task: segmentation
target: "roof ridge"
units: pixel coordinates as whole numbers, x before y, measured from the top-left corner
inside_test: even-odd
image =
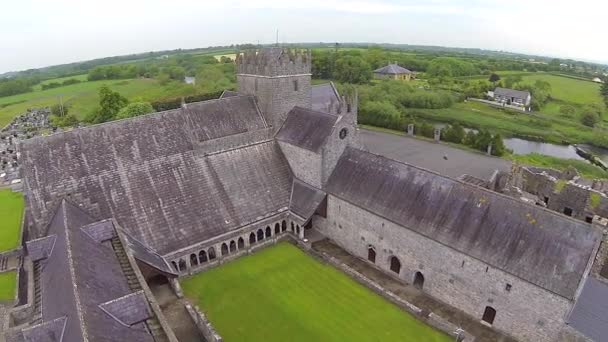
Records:
[[[386,160],[432,174],[442,178],[465,186],[466,187],[482,190],[482,191],[510,201],[514,203],[521,204],[542,212],[543,211],[557,217],[566,219],[576,223],[581,223],[580,221],[568,216],[556,212],[540,206],[532,205],[501,193],[460,180],[439,173],[435,171],[394,159],[375,153],[350,146],[347,146],[345,152],[348,150],[352,150],[360,152],[382,158]]]

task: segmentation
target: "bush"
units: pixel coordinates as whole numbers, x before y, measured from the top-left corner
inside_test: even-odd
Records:
[[[565,117],[570,118],[574,117],[575,113],[576,113],[576,109],[574,106],[566,104],[561,106],[559,111],[561,115]]]
[[[398,109],[394,105],[387,101],[366,101],[359,109],[359,122],[364,124],[398,130],[404,130],[404,121]]]
[[[415,134],[429,138],[433,138],[434,136],[434,127],[430,124],[424,122],[414,127],[416,128],[415,129]]]
[[[63,116],[60,116],[52,114],[49,118],[51,125],[55,127],[72,127],[78,125],[79,122],[75,115],[71,114],[67,114]]]
[[[425,108],[432,109],[447,108],[451,106],[454,101],[452,96],[444,92],[415,91],[416,92],[405,93],[400,96],[399,102],[402,106],[410,108]]]
[[[448,126],[442,133],[442,139],[446,141],[455,143],[460,144],[462,144],[465,137],[466,133],[463,127],[457,123],[452,126]]]
[[[581,116],[580,120],[582,124],[586,126],[593,127],[600,121],[600,117],[599,116],[596,112],[592,111],[585,111]]]
[[[135,102],[127,105],[120,110],[116,115],[115,119],[121,119],[134,117],[150,113],[155,110],[149,102]]]

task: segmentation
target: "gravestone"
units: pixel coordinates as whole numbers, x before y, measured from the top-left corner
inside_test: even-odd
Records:
[[[408,124],[407,127],[407,135],[412,136],[414,135],[414,124]]]

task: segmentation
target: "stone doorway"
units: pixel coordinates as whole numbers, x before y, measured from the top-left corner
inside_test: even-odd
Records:
[[[496,310],[493,308],[489,306],[487,306],[482,317],[482,321],[490,325],[492,325],[494,321],[496,314]]]
[[[418,289],[421,290],[423,289],[425,279],[423,274],[420,272],[416,272],[413,283],[413,286]]]

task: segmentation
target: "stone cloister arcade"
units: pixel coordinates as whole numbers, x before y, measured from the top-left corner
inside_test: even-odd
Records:
[[[172,260],[171,265],[179,274],[184,274],[201,269],[213,262],[227,257],[232,256],[244,251],[248,251],[257,246],[269,241],[275,241],[280,236],[286,233],[290,233],[304,240],[304,227],[291,220],[284,219],[262,227],[256,227],[241,234],[222,241],[216,242],[212,244],[194,251],[192,251]]]

